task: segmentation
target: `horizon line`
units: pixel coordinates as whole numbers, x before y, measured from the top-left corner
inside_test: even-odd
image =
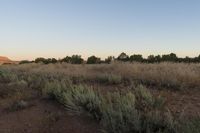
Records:
[[[14,59],[9,56],[0,55],[0,57],[6,57],[11,60],[14,61],[22,61],[24,60],[33,61],[38,58],[43,58],[47,59],[49,58],[62,59],[66,57],[67,56],[71,57],[71,56],[75,55],[79,55],[80,56],[85,60],[87,60],[89,56],[90,57],[93,56],[97,57],[101,59],[105,59],[110,56],[112,56],[116,58],[122,53],[126,53],[129,57],[132,55],[142,55],[143,58],[146,58],[151,55],[157,56],[158,55],[162,56],[164,55],[168,55],[172,53],[176,54],[177,57],[179,58],[183,58],[188,57],[192,58],[200,56],[200,53],[196,55],[191,56],[185,55],[179,56],[179,55],[174,52],[170,52],[166,54],[167,53],[159,54],[147,54],[149,55],[137,53],[133,54],[127,54],[126,52],[122,52],[117,55],[111,55],[111,54],[107,56],[101,57],[103,56],[98,56],[94,54],[91,54],[87,56],[84,56],[80,54],[69,54],[65,56],[59,57],[42,56],[36,56],[31,58],[33,59],[28,58],[30,59],[24,58],[18,59]]]

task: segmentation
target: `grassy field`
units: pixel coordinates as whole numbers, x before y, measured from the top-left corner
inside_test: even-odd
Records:
[[[35,123],[43,121],[44,127],[39,127],[30,120],[31,125],[36,125],[31,127],[23,126],[23,118],[21,124],[16,125],[17,121],[10,116],[16,131],[20,132],[24,129],[34,132],[33,128],[38,128],[37,132],[62,132],[96,132],[119,133],[200,133],[200,119],[199,115],[200,111],[200,64],[172,63],[147,64],[141,63],[120,63],[89,65],[75,65],[62,63],[45,65],[31,63],[33,64],[15,65],[8,65],[0,66],[0,113],[6,115],[0,118],[0,123],[4,123],[0,128],[0,132],[8,132],[9,125],[9,121],[3,121],[7,115],[19,115],[28,110],[35,117],[41,117],[33,111],[45,99],[46,101],[44,106],[40,106],[40,109],[48,108],[51,113],[43,114],[44,118],[35,120]],[[73,115],[74,119],[70,124],[68,114]],[[67,121],[66,124],[71,125],[69,130],[63,121]],[[78,123],[81,121],[90,121],[83,124]],[[52,107],[48,107],[48,104],[53,104]],[[58,112],[56,108],[60,108]],[[79,128],[83,130],[78,131]],[[62,115],[66,113],[68,115]]]

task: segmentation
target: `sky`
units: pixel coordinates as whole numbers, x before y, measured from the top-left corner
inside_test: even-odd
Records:
[[[118,56],[122,52],[129,54],[142,54],[145,56],[152,54],[165,54],[173,52],[182,57],[188,56],[193,57],[200,54],[200,0],[0,0],[0,55],[9,57],[14,60],[20,60],[27,59],[31,60],[37,57],[52,57],[61,58],[67,56],[67,55],[78,54],[85,58],[91,55],[95,55],[104,58],[110,55]]]

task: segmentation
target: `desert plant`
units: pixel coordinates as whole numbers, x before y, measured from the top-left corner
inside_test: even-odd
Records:
[[[149,131],[150,133],[162,131],[175,132],[175,127],[174,122],[171,120],[172,116],[168,117],[163,114],[157,107],[154,107],[154,103],[156,100],[150,94],[146,89],[138,92],[139,97],[134,94],[135,93],[130,92],[123,94],[118,92],[112,93],[108,93],[104,96],[100,93],[93,90],[93,89],[86,86],[78,85],[72,85],[65,82],[54,81],[46,84],[46,88],[47,92],[50,96],[54,98],[64,105],[67,109],[73,112],[79,113],[85,111],[92,115],[95,119],[99,120],[103,127],[105,131],[112,133],[122,133],[137,132],[135,133],[145,132]],[[139,100],[147,102],[149,107],[149,111],[147,114],[146,110],[138,107]],[[156,109],[158,113],[154,113]]]

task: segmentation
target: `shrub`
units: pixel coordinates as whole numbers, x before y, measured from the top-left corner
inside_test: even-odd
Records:
[[[102,117],[101,123],[106,131],[107,132],[116,133],[140,132],[138,131],[140,131],[142,127],[141,126],[142,122],[141,121],[141,114],[135,108],[135,99],[136,101],[134,94],[130,93],[128,93],[124,95],[122,95],[118,93],[112,93],[114,94],[109,93],[106,99],[101,108],[102,114],[103,114]]]
[[[115,133],[125,133],[134,132],[138,133],[147,132],[152,133],[164,131],[172,133],[175,132],[175,123],[172,116],[168,116],[157,108],[153,106],[156,100],[149,94],[145,88],[139,93],[140,97],[135,96],[135,94],[131,92],[126,93],[122,94],[118,92],[114,93],[109,93],[104,96],[90,88],[80,85],[76,86],[67,84],[64,82],[53,81],[45,85],[49,95],[57,100],[65,106],[69,110],[78,113],[85,111],[92,115],[95,119],[99,120],[103,127],[106,132]],[[138,107],[139,100],[147,101],[149,108],[148,112],[144,109]]]
[[[93,90],[81,85],[77,86],[72,86],[72,85],[65,82],[61,82],[55,81],[53,82],[47,83],[45,87],[46,93],[53,98],[57,100],[65,106],[68,110],[77,112],[79,113],[84,110],[90,112],[88,113],[92,114],[97,120],[99,116],[99,108],[101,100],[101,97],[95,92]]]

